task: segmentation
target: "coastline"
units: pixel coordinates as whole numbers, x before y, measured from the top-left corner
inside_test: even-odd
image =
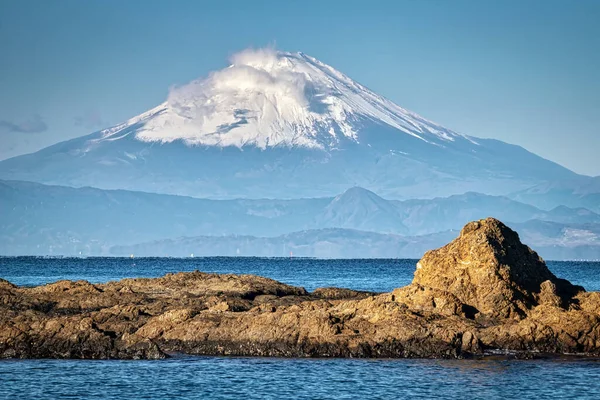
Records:
[[[160,359],[175,353],[203,355],[302,357],[421,358],[468,358],[497,357],[493,349],[508,350],[510,358],[542,358],[552,356],[596,357],[600,354],[599,327],[600,294],[584,290],[554,276],[535,252],[520,243],[516,234],[497,220],[488,219],[467,224],[458,239],[441,249],[429,252],[423,258],[411,284],[388,293],[373,293],[333,288],[318,289],[310,293],[303,289],[256,276],[207,274],[199,272],[169,274],[161,278],[128,279],[95,285],[82,281],[63,281],[31,288],[18,287],[6,281],[0,281],[0,358],[19,358]]]

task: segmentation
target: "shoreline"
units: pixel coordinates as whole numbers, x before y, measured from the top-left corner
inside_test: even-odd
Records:
[[[479,359],[499,356],[516,359],[545,358],[550,356],[600,357],[600,292],[589,292],[553,275],[537,254],[520,242],[517,234],[499,221],[490,218],[467,224],[457,239],[442,248],[428,252],[418,263],[412,284],[388,292],[377,293],[338,288],[319,288],[309,293],[305,289],[258,276],[193,272],[171,273],[159,278],[130,278],[98,284],[81,281],[60,281],[40,286],[22,288],[0,279],[0,358],[162,359],[171,354],[315,358],[416,358]]]

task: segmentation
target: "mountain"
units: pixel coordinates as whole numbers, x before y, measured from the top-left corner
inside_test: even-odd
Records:
[[[232,235],[220,237],[211,236],[187,237],[154,241],[125,246],[115,246],[110,248],[110,254],[117,256],[165,256],[186,257],[191,255],[198,256],[254,256],[275,257],[290,256],[328,258],[421,258],[427,250],[440,247],[457,237],[459,229],[420,236],[404,236],[335,228],[328,229],[300,231],[274,237],[263,237]],[[536,220],[521,224],[516,224],[521,239],[547,260],[572,260],[579,259],[596,260],[600,259],[600,224],[565,225],[557,223]]]
[[[186,197],[119,190],[110,191],[93,188],[75,188],[44,185],[30,182],[0,181],[0,209],[2,213],[0,220],[0,254],[20,255],[25,254],[102,254],[109,245],[137,243],[143,241],[190,235],[218,235],[232,234],[275,235],[289,232],[290,228],[296,230],[308,228],[308,222],[332,199],[289,200],[285,201],[269,200],[209,200]]]
[[[543,220],[564,223],[577,223],[581,224],[586,223],[600,223],[600,215],[588,209],[580,207],[578,208],[571,208],[564,206],[559,206],[546,213],[546,214]]]
[[[405,234],[409,233],[408,229],[404,224],[402,216],[397,207],[391,202],[380,197],[374,193],[363,188],[358,187],[354,187],[335,197],[314,219],[316,227],[329,227],[346,228],[370,231]]]
[[[572,260],[576,259],[593,260],[600,260],[600,223],[596,223],[566,224],[548,221],[532,220],[524,223],[514,225],[515,229],[519,232],[520,236],[545,258],[556,260]]]
[[[493,194],[516,192],[547,182],[576,179],[580,177],[567,169],[516,146],[494,140],[462,135],[411,112],[378,95],[330,66],[302,53],[277,52],[273,50],[247,50],[233,56],[229,66],[206,77],[173,89],[164,103],[121,124],[46,148],[32,154],[17,157],[0,162],[0,178],[79,187],[90,186],[106,189],[122,189],[210,198],[297,198],[334,196],[353,186],[361,186],[388,198],[401,199],[442,197],[472,191]]]
[[[30,182],[0,181],[0,255],[108,255],[116,245],[125,248],[141,243],[164,242],[164,250],[153,255],[186,254],[188,248],[179,243],[179,237],[203,238],[204,247],[193,241],[198,250],[189,252],[210,255],[235,255],[239,247],[240,254],[267,255],[285,255],[276,237],[294,237],[285,245],[295,252],[306,249],[305,255],[332,254],[347,257],[361,253],[363,257],[413,257],[409,250],[419,251],[433,246],[432,237],[443,237],[439,244],[448,242],[448,232],[453,235],[466,221],[491,215],[501,215],[513,224],[537,219],[533,230],[523,225],[527,232],[540,232],[539,237],[529,233],[533,244],[543,239],[544,247],[548,242],[545,238],[561,234],[563,228],[572,233],[586,230],[600,224],[600,215],[584,209],[570,209],[565,207],[548,212],[506,198],[472,193],[446,198],[403,201],[390,201],[362,188],[352,188],[334,198],[283,200],[262,199],[215,200],[119,190],[49,186]],[[595,247],[594,235],[569,235],[567,239],[551,244],[561,248],[572,244],[585,245],[586,240]],[[169,243],[184,252],[167,251]],[[558,221],[557,225],[546,224],[542,220]],[[264,251],[255,249],[261,243],[265,246]],[[250,245],[242,245],[247,238]],[[349,232],[364,232],[354,235]]]
[[[479,193],[469,192],[468,193],[441,198],[427,199],[418,199],[402,201],[392,201],[398,210],[401,219],[410,233],[420,235],[453,229],[457,229],[468,221],[476,220],[492,216],[511,223],[522,222],[533,219],[566,223],[600,222],[600,215],[584,208],[572,209],[564,206],[550,211],[543,211],[531,205],[519,202],[503,196],[492,196]]]
[[[600,212],[600,177],[580,177],[576,179],[559,180],[543,183],[527,189],[513,193],[509,196],[518,201],[526,202],[534,205],[542,209],[549,210],[556,207],[565,206],[575,208],[580,207],[587,208],[596,212]]]
[[[198,256],[247,256],[284,257],[292,255],[298,257],[337,258],[420,258],[428,250],[440,246],[446,240],[453,240],[459,232],[447,232],[421,237],[407,237],[391,234],[385,234],[347,229],[329,228],[327,229],[301,231],[275,237],[261,237],[234,235],[222,237],[207,236],[195,237],[187,237],[143,243],[127,246],[115,246],[110,249],[110,254],[117,256],[165,256],[186,257],[191,255]]]

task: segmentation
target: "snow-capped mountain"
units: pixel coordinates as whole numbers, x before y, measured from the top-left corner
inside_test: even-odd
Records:
[[[474,138],[454,132],[404,109],[323,63],[302,53],[289,53],[264,49],[244,51],[233,56],[230,65],[203,78],[173,89],[164,103],[119,125],[44,149],[38,152],[0,162],[0,178],[38,181],[44,183],[97,187],[111,189],[119,188],[205,197],[271,197],[278,198],[330,196],[356,185],[368,188],[390,198],[433,197],[473,191],[495,194],[504,194],[556,179],[573,179],[577,174],[518,147],[494,140]]]
[[[429,143],[452,142],[458,137],[473,140],[444,128],[394,104],[327,65],[302,53],[287,53],[264,49],[259,51],[247,50],[233,56],[229,67],[211,74],[207,77],[172,90],[167,101],[155,108],[118,126],[105,130],[99,140],[116,140],[123,136],[119,134],[136,123],[144,125],[135,132],[136,139],[146,142],[169,143],[180,139],[189,145],[228,146],[242,147],[250,145],[263,149],[276,146],[299,147],[324,150],[334,148],[345,140],[359,142],[359,133],[364,124],[370,122],[383,123],[403,133]]]

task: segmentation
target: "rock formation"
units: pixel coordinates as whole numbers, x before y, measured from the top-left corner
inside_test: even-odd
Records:
[[[560,306],[568,307],[570,299],[583,288],[573,286],[567,281],[556,278],[537,254],[519,240],[518,234],[497,220],[490,219],[468,223],[461,232],[459,238],[440,249],[427,252],[417,265],[413,286],[423,287],[446,292],[446,296],[453,295],[473,313],[478,313],[490,317],[522,319],[526,316],[528,311],[541,303],[553,302]]]
[[[545,353],[600,355],[600,293],[590,293],[554,276],[535,252],[520,242],[517,234],[499,221],[490,218],[467,224],[458,238],[443,248],[428,252],[419,263],[412,284],[389,293],[379,294],[332,288],[318,289],[312,293],[265,278],[246,275],[220,275],[197,272],[171,274],[155,279],[130,279],[95,285],[82,281],[63,281],[32,288],[22,288],[0,279],[0,358],[162,358],[171,353],[303,357],[429,357],[462,358],[501,352],[527,357]]]

